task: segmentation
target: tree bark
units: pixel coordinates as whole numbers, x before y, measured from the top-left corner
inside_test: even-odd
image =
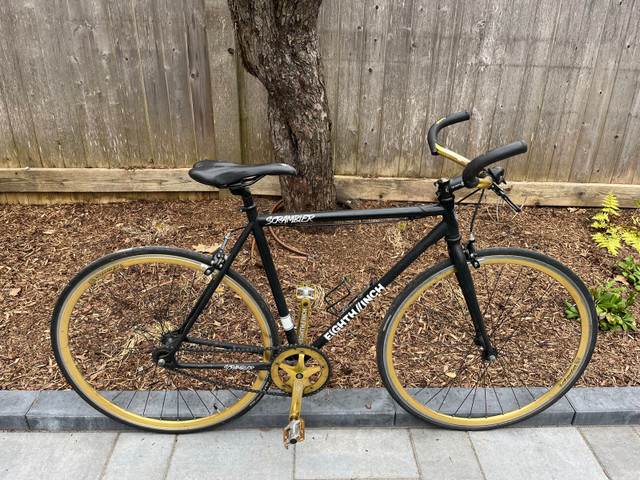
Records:
[[[239,53],[246,70],[260,80],[268,92],[268,117],[272,142],[276,161],[292,165],[299,171],[299,176],[283,176],[280,180],[285,207],[289,211],[329,210],[335,208],[335,189],[333,179],[333,167],[330,116],[320,56],[318,48],[317,21],[321,0],[227,0],[234,24]]]

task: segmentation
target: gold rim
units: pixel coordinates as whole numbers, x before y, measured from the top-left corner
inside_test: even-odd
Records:
[[[579,369],[589,347],[590,329],[589,315],[582,296],[574,286],[565,276],[555,269],[548,268],[546,264],[526,257],[503,255],[490,255],[478,259],[483,265],[499,264],[516,264],[532,268],[547,274],[559,282],[571,295],[577,306],[581,321],[581,335],[580,342],[573,360],[564,374],[556,384],[545,393],[527,405],[509,412],[488,417],[463,418],[441,413],[425,406],[412,397],[400,382],[396,373],[392,359],[392,349],[397,328],[406,311],[422,293],[436,283],[455,272],[453,265],[446,269],[439,275],[425,281],[415,292],[411,297],[404,301],[391,322],[384,346],[385,364],[388,377],[391,381],[395,390],[413,410],[429,418],[443,423],[462,426],[491,426],[519,418],[537,409],[555,397],[573,377],[575,372]]]
[[[58,325],[58,347],[65,369],[74,382],[76,387],[97,406],[104,411],[127,422],[138,426],[160,430],[190,430],[218,424],[228,419],[251,403],[257,394],[249,391],[233,405],[222,411],[209,416],[188,420],[164,420],[147,417],[130,412],[109,401],[87,382],[75,363],[69,347],[68,331],[71,314],[78,300],[87,289],[107,274],[116,270],[133,265],[151,263],[166,263],[184,266],[202,272],[208,267],[197,260],[166,254],[141,254],[113,261],[103,266],[85,279],[71,292],[61,309]],[[251,310],[259,324],[264,344],[272,347],[271,335],[266,320],[259,307],[240,285],[226,275],[221,283],[234,291]],[[263,388],[268,379],[268,372],[262,370],[250,388],[257,390]],[[269,361],[269,353],[265,351],[264,361]]]

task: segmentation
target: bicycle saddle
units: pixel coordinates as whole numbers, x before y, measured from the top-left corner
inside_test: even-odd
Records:
[[[279,163],[255,165],[244,165],[221,161],[204,160],[195,163],[193,167],[189,172],[191,178],[201,183],[219,188],[227,188],[231,186],[238,186],[243,183],[255,181],[264,176],[269,175],[296,175],[298,171],[293,167],[283,163]]]

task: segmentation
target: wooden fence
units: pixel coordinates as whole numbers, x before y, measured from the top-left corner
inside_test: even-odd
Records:
[[[509,161],[509,178],[542,187],[548,182],[562,182],[578,198],[640,182],[640,0],[324,0],[319,22],[320,38],[333,121],[335,172],[346,178],[387,177],[429,179],[457,173],[457,166],[431,156],[426,147],[426,128],[441,116],[464,109],[472,111],[472,121],[452,128],[444,139],[448,146],[470,157],[521,137],[530,143],[529,153]],[[0,192],[63,192],[139,190],[141,178],[149,178],[149,190],[198,188],[185,180],[185,168],[202,157],[248,163],[269,162],[273,157],[268,132],[265,91],[257,81],[244,73],[236,53],[227,4],[222,0],[5,0],[0,3]],[[153,168],[148,177],[129,174],[131,168]],[[98,175],[80,173],[84,167],[109,168]],[[626,188],[624,194],[640,196],[640,187]],[[387,179],[388,185],[403,185],[398,181]]]

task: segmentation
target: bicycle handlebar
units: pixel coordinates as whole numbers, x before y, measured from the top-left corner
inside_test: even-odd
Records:
[[[470,113],[465,110],[448,116],[439,120],[431,126],[428,132],[428,142],[432,155],[442,155],[458,163],[464,167],[462,178],[464,186],[468,188],[475,188],[480,184],[481,180],[478,176],[487,166],[504,159],[523,153],[527,151],[527,144],[523,140],[497,148],[477,157],[471,161],[460,155],[443,147],[437,143],[437,138],[439,131],[445,127],[470,119]],[[488,176],[479,188],[487,188],[491,186],[492,181]]]
[[[436,146],[437,142],[437,138],[439,131],[443,128],[460,122],[470,120],[470,113],[465,110],[448,116],[442,119],[441,119],[431,126],[428,132],[428,142],[432,155],[437,155],[438,153]]]
[[[470,188],[475,188],[479,182],[478,174],[485,168],[491,164],[510,157],[527,152],[527,145],[525,141],[521,140],[516,142],[494,149],[473,159],[463,170],[462,177],[465,187]]]

